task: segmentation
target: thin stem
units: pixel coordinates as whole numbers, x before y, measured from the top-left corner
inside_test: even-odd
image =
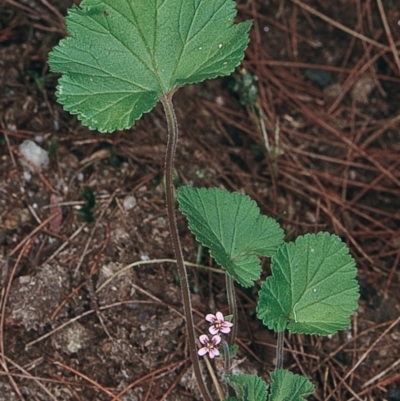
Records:
[[[276,367],[277,369],[281,369],[283,368],[284,350],[284,331],[280,331],[277,335],[277,339],[276,356]]]
[[[222,389],[215,372],[212,365],[211,364],[209,358],[208,360],[208,356],[204,356],[204,361],[210,374],[212,380],[215,386],[218,396],[220,400],[221,401],[225,400],[228,397],[225,397]]]
[[[225,374],[229,374],[231,370],[231,363],[230,352],[228,343],[224,340],[222,344],[224,352],[224,368]],[[230,388],[227,384],[226,379],[224,382],[224,387],[226,395],[223,399],[229,398],[229,396],[234,396],[235,392],[233,388]]]
[[[178,272],[180,280],[184,311],[186,322],[189,352],[195,374],[200,390],[205,401],[212,401],[211,397],[202,377],[200,367],[196,344],[194,327],[188,279],[181,246],[177,224],[175,205],[175,190],[173,182],[174,161],[178,138],[178,127],[175,113],[172,102],[172,93],[162,95],[161,99],[166,117],[168,126],[168,140],[166,149],[165,164],[166,202],[170,233],[174,252],[177,263]]]
[[[237,321],[238,323],[237,314],[237,305],[234,286],[234,282],[233,278],[229,275],[225,274],[226,279],[226,283],[227,297],[229,309],[229,314],[233,316],[232,320],[233,326],[228,336],[228,343],[230,347],[235,343],[236,339],[237,331]]]
[[[228,343],[224,342],[225,360],[225,370],[227,374],[230,369],[231,363],[228,344],[230,346],[235,344],[237,332],[238,314],[237,309],[237,305],[235,293],[234,282],[233,278],[229,275],[225,273],[226,283],[227,297],[229,309],[229,314],[232,315],[232,321],[233,325],[231,330],[228,335]],[[235,392],[233,388],[228,387],[228,396],[234,396]]]
[[[227,342],[225,341],[223,341],[222,346],[223,346],[224,354],[224,369],[226,374],[228,374],[230,372],[231,366],[231,362],[229,350],[229,346]]]

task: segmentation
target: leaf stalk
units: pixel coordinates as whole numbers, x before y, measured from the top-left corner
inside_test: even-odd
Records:
[[[276,369],[283,369],[284,349],[284,331],[279,331],[277,334],[277,338],[276,357]]]
[[[164,172],[165,170],[165,185],[167,214],[171,238],[174,252],[176,260],[182,295],[183,305],[186,324],[189,352],[197,382],[203,397],[205,401],[213,401],[205,384],[201,373],[196,343],[194,326],[188,279],[181,246],[177,224],[175,204],[175,188],[173,182],[174,161],[178,139],[178,125],[172,101],[173,93],[165,93],[161,98],[168,125],[168,138],[166,150]]]
[[[233,326],[228,336],[228,342],[229,346],[233,346],[236,340],[237,330],[237,324],[238,320],[237,315],[238,311],[237,310],[237,303],[235,294],[234,283],[234,279],[230,275],[226,273],[225,275],[226,281],[227,298],[229,309],[229,314],[233,316],[232,320]]]

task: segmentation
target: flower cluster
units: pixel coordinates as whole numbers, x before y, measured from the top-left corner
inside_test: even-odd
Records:
[[[198,354],[199,356],[203,356],[208,353],[210,358],[212,359],[220,354],[218,348],[218,346],[222,340],[220,334],[227,334],[231,331],[232,323],[225,320],[224,316],[221,312],[217,312],[215,315],[211,314],[207,314],[206,320],[211,323],[209,328],[209,332],[212,336],[211,338],[206,334],[200,335],[199,340],[203,347],[199,349]]]

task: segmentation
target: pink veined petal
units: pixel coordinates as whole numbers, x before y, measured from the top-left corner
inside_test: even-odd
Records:
[[[209,352],[208,348],[206,347],[204,347],[198,350],[198,354],[199,356],[203,356]]]
[[[214,335],[216,336],[213,336],[211,340],[214,345],[218,345],[221,341],[221,337],[218,335]]]
[[[231,328],[230,327],[222,326],[220,330],[222,333],[227,334],[231,331]],[[210,331],[210,332],[212,335],[213,333],[211,333],[211,330]]]
[[[210,340],[209,341],[209,337],[205,334],[199,336],[199,341],[204,345],[208,344]]]
[[[205,318],[205,320],[206,320],[212,323],[216,320],[216,316],[212,314],[207,314]]]
[[[217,356],[219,356],[220,353],[219,353],[218,349],[214,349],[216,348],[212,349],[209,352],[209,357],[212,359]]]
[[[216,315],[215,314],[217,320],[221,322],[224,322],[224,317],[222,313],[221,312],[217,312]]]
[[[210,334],[214,335],[218,334],[219,330],[213,325],[209,327],[209,330]]]

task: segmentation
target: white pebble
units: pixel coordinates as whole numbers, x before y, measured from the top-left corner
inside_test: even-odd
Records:
[[[136,198],[133,196],[126,196],[124,200],[123,201],[123,206],[126,211],[128,211],[132,209],[136,206],[137,202]]]
[[[49,161],[48,152],[43,149],[34,142],[30,140],[26,140],[19,145],[19,150],[24,157],[31,163],[36,166],[39,171],[48,166]],[[20,161],[23,166],[30,171],[34,171],[32,167],[28,165],[25,161],[21,159]]]
[[[26,171],[23,172],[23,177],[25,181],[29,182],[31,180],[32,176],[30,172]]]

